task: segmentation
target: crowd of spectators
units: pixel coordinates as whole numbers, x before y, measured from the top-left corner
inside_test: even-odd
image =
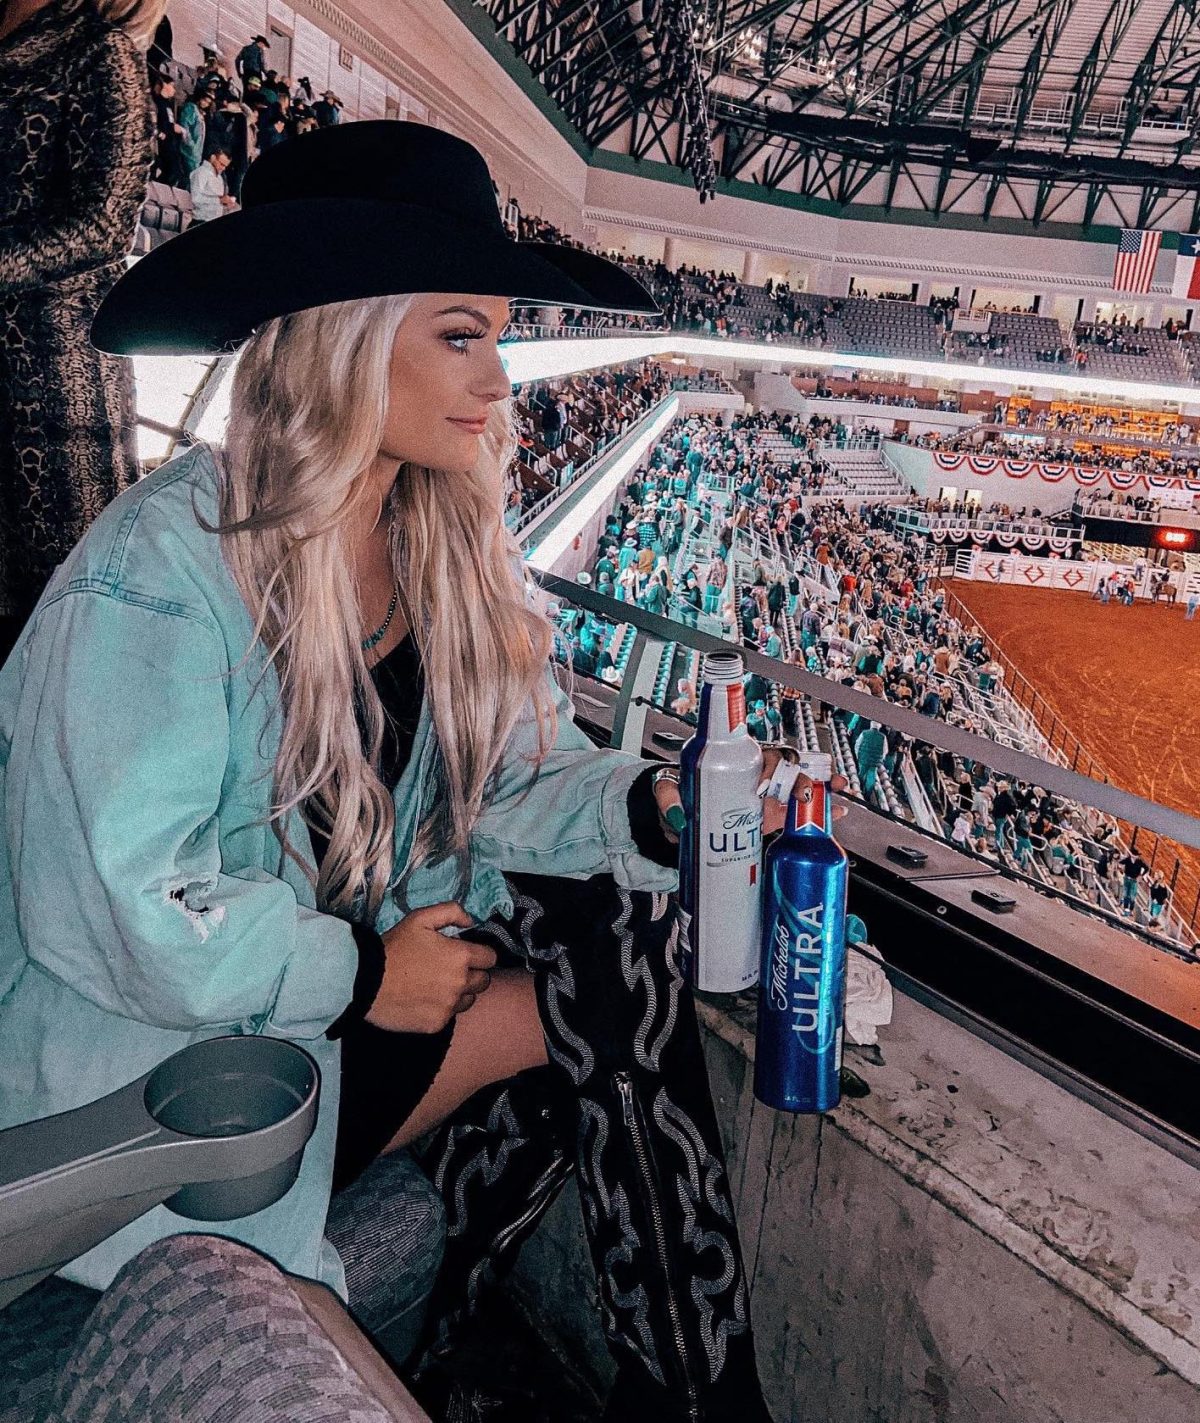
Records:
[[[508,473],[506,520],[512,525],[542,499],[573,481],[586,465],[668,393],[672,382],[666,369],[650,359],[637,363],[557,379],[513,385],[516,456]]]
[[[698,415],[672,430],[631,479],[602,536],[589,580],[614,597],[693,623],[702,613],[719,617],[726,635],[812,671],[930,717],[987,736],[1003,721],[1004,668],[981,631],[950,613],[923,539],[895,531],[890,506],[834,499],[805,506],[805,489],[786,463],[767,456],[753,437],[763,431],[805,440],[809,429],[793,417],[760,413],[723,427]],[[1166,881],[1123,845],[1116,823],[1023,781],[998,776],[986,766],[889,732],[876,723],[836,711],[832,718],[845,732],[863,795],[883,806],[882,783],[915,777],[946,838],[981,857],[1153,926],[1163,918],[1171,893]],[[756,674],[745,679],[750,733],[763,740],[796,734],[798,698]],[[778,562],[761,556],[731,600],[728,552],[738,530],[745,530],[753,548],[778,550]],[[618,681],[620,669],[603,660],[604,639],[594,635],[582,669]],[[695,686],[681,681],[670,705],[682,716],[695,710]],[[706,508],[705,491],[712,486],[731,491],[734,503]],[[1028,511],[997,504],[988,512],[1022,518]]]
[[[931,717],[985,735],[992,730],[979,714],[1000,698],[1004,671],[980,630],[949,615],[921,539],[899,537],[890,527],[890,510],[879,504],[858,508],[839,500],[790,515],[786,548],[795,564],[825,564],[839,597],[835,607],[806,597],[797,627],[808,668]],[[1132,888],[1125,868],[1132,858],[1122,849],[1114,823],[1027,784],[996,776],[988,768],[894,735],[886,737],[878,726],[838,713],[846,725],[864,794],[871,795],[880,764],[896,779],[905,752],[948,838],[1010,868],[1028,872],[1035,855],[1051,876],[1064,879],[1071,892],[1098,904],[1105,891],[1121,903],[1124,912],[1152,920],[1161,915],[1169,894],[1161,877],[1152,876],[1137,889],[1145,870],[1136,872]],[[743,638],[756,630],[742,621]],[[764,509],[769,522],[775,509],[769,502]]]
[[[1073,503],[1073,512],[1098,518],[1112,518],[1130,520],[1137,522],[1155,522],[1165,513],[1162,499],[1156,495],[1096,490],[1081,490],[1076,493]]]
[[[249,163],[263,151],[320,128],[336,125],[341,119],[343,102],[331,89],[317,96],[308,77],[296,79],[268,67],[269,42],[260,35],[251,39],[237,54],[232,71],[218,52],[203,46],[203,64],[194,72],[173,61],[150,70],[151,103],[155,124],[155,160],[150,178],[192,193],[196,221],[210,220],[239,203],[242,180]],[[175,74],[189,74],[187,92],[181,92]],[[162,63],[162,57],[152,53],[151,63]]]
[[[826,384],[822,378],[818,377],[816,388],[809,398],[820,399],[854,400],[862,403],[903,408],[919,408],[939,411],[958,412],[961,407],[958,397],[940,397],[935,400],[920,400],[915,396],[860,389],[856,387],[836,393]]]
[[[912,491],[902,503],[894,504],[892,508],[902,508],[936,514],[1017,521],[1024,520],[1038,520],[1044,517],[1040,509],[1024,505],[1014,506],[1004,501],[994,500],[985,506],[981,503],[967,503],[961,499],[942,499],[931,497],[923,497]]]
[[[987,433],[981,438],[973,432],[953,433],[926,432],[915,436],[898,438],[919,447],[950,452],[966,452],[982,456],[1072,464],[1084,467],[1111,469],[1128,474],[1148,474],[1165,477],[1194,479],[1200,477],[1200,451],[1191,456],[1165,454],[1159,450],[1107,447],[1058,439],[1012,436],[996,432]]]
[[[1160,421],[1151,428],[1136,418],[1137,412],[1082,406],[1078,408],[1034,411],[1027,405],[1016,406],[1010,413],[1008,402],[997,402],[995,423],[1015,425],[1018,429],[1043,430],[1081,435],[1134,440],[1155,448],[1189,447],[1195,445],[1196,433],[1194,426],[1179,418]]]
[[[1093,323],[1081,323],[1076,326],[1074,336],[1077,349],[1091,346],[1120,355],[1147,356],[1151,350],[1147,343],[1138,339],[1144,325],[1144,319],[1140,317],[1131,323],[1123,314],[1114,321]]]

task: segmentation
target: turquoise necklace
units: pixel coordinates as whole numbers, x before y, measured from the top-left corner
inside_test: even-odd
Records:
[[[385,635],[393,618],[398,602],[398,594],[399,590],[397,585],[393,592],[385,620],[381,627],[368,638],[362,641],[361,645],[362,651],[368,651],[375,647]]]

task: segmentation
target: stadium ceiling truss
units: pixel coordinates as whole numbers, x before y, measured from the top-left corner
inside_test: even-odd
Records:
[[[686,169],[704,201],[718,179],[736,179],[841,207],[856,203],[986,219],[1005,215],[1035,226],[1047,222],[1197,230],[1200,213],[1200,0],[767,0],[477,0],[503,38],[588,145]]]

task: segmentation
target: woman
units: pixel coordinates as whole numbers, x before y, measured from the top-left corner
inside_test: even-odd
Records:
[[[463,140],[419,124],[380,120],[322,130],[251,165],[240,212],[164,243],[130,270],[99,311],[92,338],[107,350],[240,350],[224,449],[196,446],[116,501],[58,571],[0,678],[0,744],[11,747],[4,784],[8,828],[0,916],[0,1125],[65,1109],[125,1082],[185,1043],[226,1031],[265,1032],[302,1041],[323,1069],[322,1107],[295,1186],[275,1207],[222,1227],[294,1270],[340,1285],[340,1262],[322,1237],[328,1198],[381,1152],[412,1143],[447,1201],[451,1237],[431,1307],[418,1390],[434,1412],[446,1402],[435,1362],[577,1164],[606,1334],[619,1365],[608,1416],[763,1420],[742,1264],[692,1001],[674,970],[677,788],[634,757],[593,747],[574,726],[550,667],[553,631],[499,512],[512,447],[510,389],[496,346],[512,300],[653,311],[653,301],[619,269],[578,249],[513,243],[503,230],[484,159]],[[147,1241],[182,1227],[161,1207],[67,1268],[97,1286]],[[96,703],[127,681],[138,691],[101,730]],[[287,231],[292,263],[267,261]]]
[[[100,353],[87,344],[88,325],[101,300],[121,273],[135,235],[153,156],[144,58],[167,0],[4,0],[0,5],[0,659],[5,658],[53,572],[110,500],[137,480],[132,362]]]

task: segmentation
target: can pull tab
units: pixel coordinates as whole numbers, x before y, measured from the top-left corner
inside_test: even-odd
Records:
[[[773,798],[787,806],[794,784],[801,771],[801,767],[797,764],[781,758],[777,764],[772,776],[763,780],[758,789],[757,794],[763,798]]]

